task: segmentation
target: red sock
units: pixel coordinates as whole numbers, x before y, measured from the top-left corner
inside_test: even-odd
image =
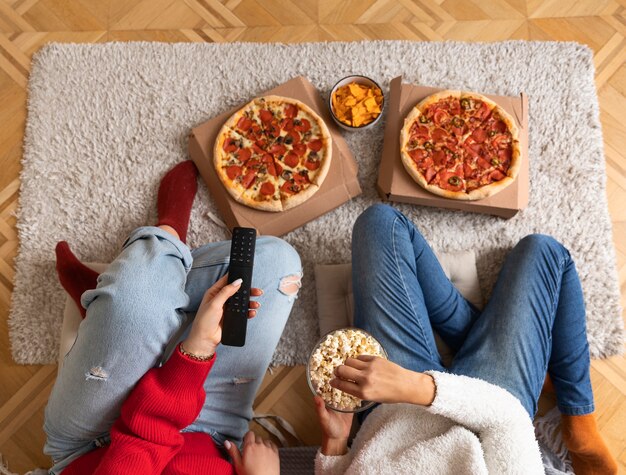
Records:
[[[161,181],[158,193],[158,221],[157,225],[168,225],[175,229],[178,234],[181,241],[186,242],[186,238],[193,201],[197,190],[197,169],[195,165],[192,161],[188,160],[178,164],[167,173]]]
[[[98,273],[81,263],[70,249],[68,243],[64,241],[60,241],[57,245],[55,250],[56,254],[56,268],[59,280],[65,290],[76,303],[83,318],[86,316],[86,311],[81,304],[80,300],[83,293],[88,290],[95,289],[97,284]]]

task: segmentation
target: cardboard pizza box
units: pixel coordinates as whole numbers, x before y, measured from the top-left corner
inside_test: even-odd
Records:
[[[216,136],[225,121],[245,104],[233,108],[192,129],[189,139],[189,153],[208,187],[227,226],[231,229],[236,226],[256,228],[259,234],[281,236],[334,209],[361,193],[357,177],[358,167],[354,158],[319,93],[306,78],[299,76],[271,90],[261,93],[258,97],[270,94],[294,98],[308,105],[324,120],[332,137],[333,146],[331,165],[328,173],[319,190],[303,204],[282,212],[270,212],[257,210],[243,205],[233,199],[218,177],[213,165],[213,150]]]
[[[416,183],[404,168],[400,154],[400,132],[404,124],[404,119],[412,108],[424,98],[443,89],[402,83],[402,77],[396,77],[391,81],[389,97],[389,107],[384,135],[383,153],[379,170],[377,189],[383,199],[400,202],[489,214],[509,218],[528,205],[529,193],[528,121],[528,97],[523,93],[516,97],[484,94],[503,108],[514,118],[519,129],[520,148],[523,160],[521,168],[515,181],[503,190],[485,199],[474,201],[464,201],[444,198],[429,192]]]

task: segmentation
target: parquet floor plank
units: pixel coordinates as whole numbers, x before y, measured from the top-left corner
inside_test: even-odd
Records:
[[[0,351],[0,451],[8,461],[12,470],[22,473],[37,466],[49,466],[49,460],[40,452],[44,442],[42,427],[44,406],[54,377],[54,366],[17,366],[10,359],[7,322],[18,243],[15,225],[27,96],[26,89],[31,56],[46,42],[69,42],[88,43],[108,41],[223,42],[241,41],[282,42],[385,39],[484,41],[517,39],[576,41],[587,45],[593,50],[605,148],[609,210],[612,221],[622,303],[626,306],[626,132],[626,0],[225,0],[0,0],[0,171]],[[257,410],[283,416],[292,424],[305,444],[314,445],[320,442],[320,434],[303,366],[292,368],[279,367],[266,376],[254,405]],[[592,362],[592,382],[595,390],[598,423],[609,446],[620,462],[622,473],[626,473],[626,445],[623,428],[626,424],[626,355]],[[253,430],[268,435],[259,425],[252,424]]]
[[[108,16],[108,0],[41,0],[33,3],[31,7],[20,16],[36,31],[49,31],[102,30],[107,28]]]
[[[524,2],[514,2],[510,3],[503,0],[490,0],[486,1],[478,0],[446,0],[442,3],[442,7],[452,15],[455,20],[466,21],[492,19],[513,19],[517,18],[521,19],[526,18]]]

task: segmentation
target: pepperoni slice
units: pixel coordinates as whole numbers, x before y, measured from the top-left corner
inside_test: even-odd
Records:
[[[482,157],[478,157],[477,161],[477,165],[480,167],[484,169],[487,169],[491,167],[491,163],[483,158]]]
[[[428,168],[425,173],[425,178],[428,183],[430,183],[433,178],[435,177],[436,173],[437,172],[433,169],[435,168]]]
[[[498,170],[494,170],[494,171],[490,173],[489,178],[493,181],[499,181],[506,177],[505,176],[505,175]]]
[[[232,180],[233,180],[239,176],[240,176],[242,172],[242,168],[239,166],[230,166],[226,168],[226,173],[228,177]]]
[[[457,98],[453,98],[451,102],[450,103],[450,113],[455,116],[456,116],[460,115],[461,111],[461,109],[460,100]]]
[[[223,144],[223,150],[226,152],[233,152],[237,150],[239,148],[235,139],[228,137],[230,138],[226,138]]]
[[[300,190],[299,186],[294,183],[292,179],[291,181],[286,181],[280,188],[281,192],[283,192],[287,194],[294,194],[300,191]]]
[[[491,144],[493,147],[497,149],[502,148],[507,146],[510,140],[509,136],[508,135],[500,134],[502,135],[497,135],[492,139]]]
[[[320,166],[320,162],[318,161],[305,160],[305,167],[310,170],[312,171],[318,169]]]
[[[463,135],[464,135],[464,127],[462,126],[460,127],[452,126],[451,129],[452,132],[455,136],[460,137]]]
[[[274,162],[274,168],[276,173],[275,177],[276,176],[280,175],[283,171],[283,169],[279,162]]]
[[[291,144],[297,144],[301,142],[301,137],[299,133],[295,130],[291,130],[287,135],[286,138],[286,143]]]
[[[285,154],[287,150],[285,146],[281,144],[274,144],[269,148],[269,152],[274,155],[281,155]]]
[[[269,136],[273,138],[279,137],[280,133],[280,127],[278,123],[271,123],[267,129],[266,131]]]
[[[295,126],[294,125],[294,129],[300,132],[304,133],[311,129],[311,123],[306,119],[300,119],[298,124],[297,122]]]
[[[304,170],[302,170],[294,175],[293,178],[296,184],[300,186],[301,185],[310,183],[309,177],[308,176],[308,172]]]
[[[303,156],[306,153],[307,149],[306,145],[301,143],[296,143],[298,144],[293,145],[293,152],[299,156]]]
[[[436,125],[443,125],[450,121],[450,115],[444,110],[439,109],[435,113],[434,111],[433,119]]]
[[[288,131],[292,130],[294,127],[294,123],[293,119],[289,118],[286,118],[282,120],[280,125],[283,130]]]
[[[463,165],[464,175],[466,178],[469,177],[473,176],[474,172],[474,170],[470,167],[468,163],[464,163]]]
[[[425,150],[420,149],[416,149],[408,152],[409,156],[417,163],[427,156],[427,154]]]
[[[268,123],[272,121],[273,117],[273,114],[268,110],[264,109],[259,112],[259,114],[260,118],[263,123]]]
[[[248,148],[244,148],[246,149],[240,149],[235,155],[238,160],[243,163],[246,163],[250,158],[252,153],[250,149]]]
[[[423,169],[427,169],[433,167],[434,163],[431,157],[427,157],[421,162],[420,167]]]
[[[292,119],[296,117],[298,113],[298,109],[295,105],[291,104],[287,104],[284,109],[285,116]]]
[[[273,156],[267,153],[262,156],[261,161],[262,162],[268,164],[266,163],[271,163],[274,161]]]
[[[238,120],[237,125],[237,127],[241,130],[245,132],[249,130],[253,124],[253,121],[247,117],[243,116]]]
[[[256,174],[255,170],[249,170],[244,177],[243,177],[241,182],[243,186],[247,189],[253,184],[255,180]]]
[[[512,155],[512,151],[510,147],[498,151],[498,156],[501,161],[505,162],[509,162],[511,159]]]
[[[507,131],[507,126],[505,122],[501,120],[497,120],[493,117],[489,119],[490,123],[489,124],[489,130],[499,132],[499,133],[503,133]]]
[[[452,191],[459,191],[463,190],[463,182],[462,178],[458,172],[454,171],[442,170],[437,176],[437,180],[438,186],[444,189]]]
[[[446,154],[443,150],[438,150],[433,153],[433,160],[436,165],[441,166],[445,165],[445,164],[447,160]]]
[[[413,136],[417,137],[430,138],[429,129],[425,126],[419,125],[415,122],[411,128],[410,135]]]
[[[278,176],[278,174],[275,163],[273,160],[267,164],[267,170],[270,175],[274,176]]]
[[[256,154],[261,154],[265,153],[264,149],[262,145],[259,145],[259,142],[258,142],[254,144],[253,143],[252,148]]]
[[[248,135],[252,135],[255,137],[260,137],[262,134],[262,130],[260,126],[258,124],[254,123],[253,123],[251,127]]]
[[[481,102],[480,108],[478,109],[474,115],[480,120],[485,120],[490,114],[491,110],[489,106],[486,102]]]
[[[260,193],[264,195],[273,195],[275,191],[275,185],[269,182],[265,182],[261,185],[260,189]]]
[[[293,168],[298,165],[299,161],[299,156],[292,152],[289,152],[284,158],[284,163],[290,167]]]
[[[257,158],[251,158],[246,164],[249,170],[251,168],[258,167],[260,164],[261,166],[261,160],[260,160]]]
[[[319,138],[308,143],[308,147],[313,151],[318,151],[322,149],[323,143]]]
[[[432,131],[431,135],[434,141],[441,141],[447,137],[449,135],[444,129],[440,128],[436,128]]]
[[[471,137],[478,143],[482,143],[486,140],[487,136],[487,131],[486,133],[485,129],[479,127],[475,129],[472,133]]]

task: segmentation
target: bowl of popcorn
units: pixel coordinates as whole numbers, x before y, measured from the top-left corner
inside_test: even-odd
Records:
[[[381,344],[371,335],[363,330],[356,328],[349,327],[332,331],[323,336],[315,346],[309,357],[306,370],[308,383],[311,390],[315,395],[319,395],[324,400],[327,407],[340,412],[361,412],[371,407],[376,403],[369,401],[365,401],[330,386],[330,382],[334,377],[335,368],[343,364],[347,358],[355,358],[361,355],[370,355],[382,357],[387,359],[387,355]]]
[[[382,90],[376,82],[364,76],[354,75],[342,79],[332,88],[329,99],[329,108],[334,121],[345,130],[353,130],[370,128],[379,121],[383,111],[384,99]]]

